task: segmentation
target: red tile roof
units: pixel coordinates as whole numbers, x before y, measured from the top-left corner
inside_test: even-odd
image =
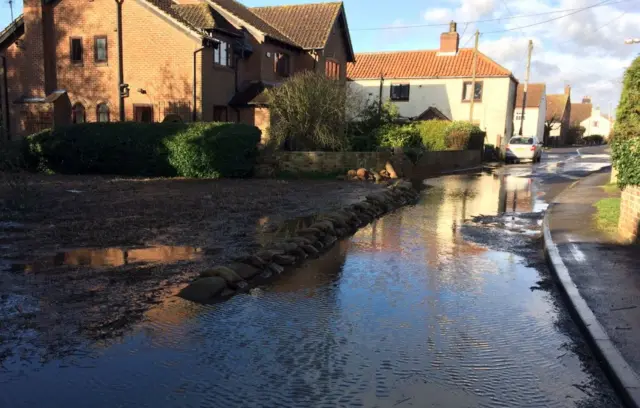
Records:
[[[576,123],[580,123],[590,117],[592,113],[592,109],[593,105],[590,103],[579,103],[575,104],[571,104],[571,110],[570,123],[572,124]]]
[[[379,78],[382,73],[385,78],[421,78],[444,77],[472,77],[473,49],[460,49],[456,55],[438,55],[439,51],[435,50],[388,52],[356,54],[356,62],[348,64],[347,76],[353,80]],[[477,77],[510,77],[512,73],[479,51],[477,63]]]
[[[551,120],[554,116],[558,122],[560,121],[564,115],[564,112],[566,108],[568,98],[566,94],[555,94],[553,95],[547,95],[547,101],[546,120]]]
[[[546,92],[546,84],[528,84],[526,104],[526,108],[535,108],[540,106],[542,99]],[[523,97],[524,91],[524,84],[519,84],[517,89],[516,102],[516,108],[522,108]]]

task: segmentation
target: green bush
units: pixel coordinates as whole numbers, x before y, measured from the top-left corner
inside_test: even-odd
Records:
[[[640,137],[640,57],[636,57],[632,64],[625,72],[622,91],[616,114],[616,120],[614,125],[615,135],[616,139],[624,139],[636,137]]]
[[[481,149],[484,138],[484,134],[479,127],[467,121],[454,121],[447,127],[445,136],[446,148],[450,150],[465,150],[468,148]],[[473,141],[472,145],[469,144]]]
[[[241,124],[221,123],[196,123],[187,127],[173,137],[166,140],[169,162],[179,176],[200,178],[243,177],[251,175],[257,154],[257,145],[260,140],[260,131],[255,127]]]
[[[164,123],[147,124],[131,122],[114,122],[110,123],[91,123],[62,127],[44,131],[27,137],[23,143],[24,156],[27,167],[31,170],[66,174],[106,174],[136,176],[180,176],[195,177],[242,176],[250,173],[255,157],[256,146],[260,137],[260,131],[252,126],[223,123],[198,123],[194,124]]]
[[[393,147],[420,147],[422,143],[420,132],[418,130],[415,125],[411,124],[402,125],[388,124],[379,128],[376,133],[376,138],[379,146],[388,148]]]
[[[627,139],[616,138],[612,145],[612,159],[618,172],[618,185],[621,189],[628,185],[640,185],[640,140],[639,136],[634,138],[625,138]]]
[[[431,120],[429,121],[421,121],[416,123],[415,125],[420,134],[423,147],[429,151],[435,151],[446,150],[446,135],[447,129],[452,122],[440,120]]]

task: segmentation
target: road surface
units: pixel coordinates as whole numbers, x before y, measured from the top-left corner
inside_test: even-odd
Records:
[[[21,361],[19,356],[6,360],[0,372],[0,407],[337,407],[617,407],[621,405],[563,305],[544,262],[540,232],[541,219],[548,202],[571,182],[609,162],[602,148],[556,150],[546,153],[542,163],[513,165],[477,173],[428,179],[419,203],[387,215],[337,245],[324,256],[266,286],[217,305],[200,306],[172,297],[146,313],[144,322],[120,339],[98,343],[87,342],[61,357],[49,356],[41,361]]]

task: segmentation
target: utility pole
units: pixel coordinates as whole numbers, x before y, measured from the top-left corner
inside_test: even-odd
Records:
[[[382,72],[381,71],[380,76],[379,94],[378,113],[378,123],[382,122],[381,121],[382,109],[383,87],[384,81],[384,76]]]
[[[475,43],[473,56],[472,71],[472,79],[471,88],[470,103],[469,122],[473,123],[473,115],[475,95],[476,74],[477,64],[477,57],[479,41],[479,37],[480,35],[479,30],[476,30],[475,37]]]
[[[523,97],[522,106],[520,125],[519,132],[519,136],[523,136],[523,125],[525,117],[525,111],[527,95],[529,78],[530,78],[530,68],[531,58],[533,47],[533,41],[529,39],[528,49],[528,53],[526,69]]]

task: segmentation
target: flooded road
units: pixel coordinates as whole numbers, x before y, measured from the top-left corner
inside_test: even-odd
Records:
[[[557,295],[544,262],[539,227],[549,198],[579,174],[601,164],[602,160],[575,160],[554,164],[568,157],[560,155],[534,167],[530,165],[512,166],[485,173],[431,178],[419,202],[383,217],[332,248],[327,254],[263,287],[220,304],[201,306],[172,297],[145,313],[144,322],[116,341],[86,342],[63,358],[37,362],[10,357],[0,368],[0,407],[175,407],[338,407],[616,407],[620,405]]]

